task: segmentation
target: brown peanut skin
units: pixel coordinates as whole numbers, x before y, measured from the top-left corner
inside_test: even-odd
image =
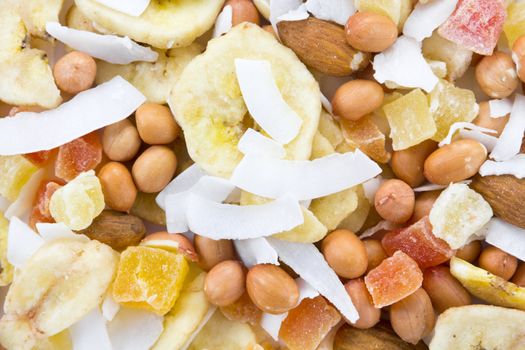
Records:
[[[208,271],[220,262],[228,260],[235,260],[235,254],[232,241],[228,240],[215,240],[198,235],[195,235],[194,240],[194,246],[199,258],[199,263],[200,267],[207,271]]]
[[[493,274],[502,278],[508,280],[513,276],[517,268],[518,264],[517,258],[505,252],[498,248],[491,246],[489,246],[483,249],[479,257],[479,267],[488,271]]]
[[[455,254],[455,256],[459,258],[468,262],[472,263],[477,259],[480,254],[481,250],[481,242],[479,241],[472,241],[463,247],[457,250]]]
[[[516,89],[518,87],[519,81],[518,77],[516,73],[516,68],[511,56],[503,52],[497,51],[493,55],[483,57],[476,67],[475,76],[479,86],[489,97],[500,99],[505,98],[511,95]]]
[[[345,26],[346,36],[347,41],[352,47],[365,52],[379,52],[383,51],[392,45],[398,37],[398,30],[396,25],[389,17],[379,14],[371,12],[357,12],[349,18]]]
[[[443,265],[431,267],[425,270],[424,273],[423,287],[429,296],[435,309],[440,313],[452,307],[458,307],[471,304],[471,297],[469,293],[461,284],[461,283],[452,276],[448,267]]]
[[[358,312],[359,316],[359,320],[352,324],[354,327],[362,329],[367,329],[372,327],[380,321],[381,310],[375,307],[375,306],[362,278],[350,280],[345,284],[345,288]]]
[[[211,269],[206,276],[204,284],[204,292],[209,302],[218,306],[226,306],[233,303],[242,296],[245,291],[245,276],[241,262],[231,260],[227,260],[218,264]]]
[[[353,121],[356,121],[368,114],[381,107],[384,97],[384,93],[381,85],[373,81],[367,80],[355,79],[340,86],[336,91],[332,101],[332,105],[334,114],[342,118]]]
[[[343,229],[339,229],[332,232],[323,239],[321,250],[328,263],[339,276],[346,278],[357,278],[364,274],[367,268],[368,262],[366,249],[362,241],[351,231]]]
[[[115,210],[125,212],[129,212],[135,201],[137,194],[137,190],[132,178],[131,174],[127,168],[122,163],[116,162],[109,162],[102,167],[97,175],[100,181],[104,195],[106,205]]]
[[[425,177],[423,173],[424,163],[428,156],[437,149],[437,143],[431,140],[426,140],[419,144],[406,149],[392,152],[391,166],[394,173],[397,177],[405,182],[412,187],[417,187],[425,182]]]

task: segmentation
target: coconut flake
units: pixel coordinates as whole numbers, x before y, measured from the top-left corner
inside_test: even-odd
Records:
[[[235,59],[236,73],[242,95],[250,114],[254,119],[270,137],[282,144],[286,144],[293,140],[300,131],[302,120],[297,114],[286,102],[283,98],[278,88],[272,73],[271,64],[267,61],[261,60]]]
[[[484,145],[489,152],[493,150],[497,142],[498,138],[494,136],[488,135],[484,133],[474,130],[463,129],[459,131],[460,136],[464,139],[472,139],[477,141]]]
[[[446,188],[450,185],[427,184],[413,189],[414,192],[426,192],[430,191],[441,190]],[[462,181],[456,182],[456,184],[469,184],[473,181],[471,180],[466,180]]]
[[[33,201],[40,185],[46,173],[46,169],[40,169],[32,175],[28,182],[24,185],[17,198],[7,209],[4,214],[5,218],[9,219],[14,216],[21,218],[27,218],[33,206]]]
[[[12,217],[10,220],[7,243],[7,260],[14,266],[18,268],[22,267],[27,260],[44,244],[44,239],[37,234],[25,223],[16,217]]]
[[[403,34],[411,37],[421,42],[423,39],[431,36],[433,31],[441,25],[454,11],[458,0],[434,0],[424,3],[419,2],[409,16],[406,21],[403,28]]]
[[[306,7],[305,4],[301,4],[300,6],[295,9],[288,12],[282,15],[277,18],[277,22],[284,21],[298,21],[306,19],[310,16],[309,15]]]
[[[148,47],[141,46],[127,37],[121,37],[114,35],[107,35],[95,33],[87,31],[74,29],[60,25],[58,22],[46,22],[46,31],[52,36],[70,47],[74,49],[88,54],[93,57],[115,64],[128,64],[132,62],[138,61],[155,62],[158,58],[158,53],[152,50]]]
[[[232,6],[230,5],[226,5],[218,16],[215,25],[212,36],[214,38],[226,33],[232,28],[232,23],[233,13]]]
[[[97,306],[94,309],[73,325],[69,329],[74,350],[90,350],[94,349],[101,350],[112,350],[112,346],[109,337],[105,321]]]
[[[489,103],[490,117],[494,118],[498,118],[503,117],[511,113],[513,105],[512,101],[509,99],[494,99],[487,102]]]
[[[375,71],[374,77],[379,83],[392,82],[402,87],[413,88],[422,88],[427,92],[431,92],[439,80],[432,71],[429,65],[422,55],[422,44],[411,37],[401,36],[396,41],[390,48],[375,56],[373,63],[373,67]]]
[[[243,206],[218,203],[191,193],[188,202],[187,217],[189,229],[193,232],[197,232],[201,235],[213,239],[245,239],[263,237],[289,230],[302,224],[304,220],[301,208],[297,201],[289,196],[284,196],[273,201],[259,205],[249,205]]]
[[[510,117],[493,150],[490,155],[494,160],[500,161],[507,160],[518,154],[520,151],[522,140],[525,130],[525,96],[518,94],[516,94]]]
[[[145,11],[149,4],[151,0],[124,0],[126,1],[120,0],[94,0],[97,2],[115,10],[132,16],[137,17],[141,15]]]
[[[487,226],[486,242],[512,255],[521,260],[525,260],[525,230],[497,218],[493,218]]]
[[[108,330],[113,350],[141,350],[148,349],[153,346],[163,330],[163,317],[150,312],[138,309],[126,308],[121,308],[113,320],[108,324]]]
[[[274,29],[275,33],[278,33],[277,24],[280,20],[278,18],[298,8],[302,5],[302,0],[274,0],[270,2],[270,20],[269,18],[271,24]]]
[[[307,10],[311,13],[317,18],[323,20],[332,21],[339,24],[344,26],[348,20],[349,17],[355,13],[355,9],[353,1],[349,0],[306,0],[306,6]]]
[[[478,134],[487,133],[497,134],[497,131],[492,129],[484,128],[468,122],[456,122],[450,126],[449,131],[446,137],[439,143],[439,147],[450,144],[454,135],[458,130],[467,129],[471,130]]]
[[[368,200],[370,203],[374,203],[376,193],[379,188],[384,180],[383,180],[382,176],[377,176],[363,183],[363,188],[365,196]]]
[[[63,238],[72,239],[79,239],[85,241],[89,241],[89,238],[83,234],[79,234],[74,232],[67,227],[64,223],[37,223],[36,227],[41,237],[47,242],[57,239]]]
[[[289,242],[273,238],[268,238],[268,242],[277,252],[281,260],[295,271],[302,278],[333,304],[342,314],[345,318],[351,322],[356,322],[359,318],[358,313],[349,296],[339,278],[323,258],[323,256],[313,244],[303,243]]]
[[[103,317],[108,321],[112,321],[117,313],[119,312],[120,308],[120,304],[117,303],[113,298],[110,293],[108,293],[105,298],[102,304],[101,308]]]
[[[279,265],[277,252],[271,246],[264,238],[259,237],[259,238],[248,239],[242,240],[234,240],[233,242],[237,252],[242,261],[247,268],[250,268],[255,265],[260,264],[268,264]]]
[[[490,160],[485,161],[480,168],[479,172],[481,176],[498,175],[512,175],[520,179],[525,178],[525,154],[520,154],[508,160],[500,162],[497,162]]]
[[[190,336],[187,340],[185,344],[179,349],[181,350],[187,350],[192,343],[195,338],[202,329],[212,317],[217,309],[215,305],[210,305],[206,314],[201,321],[196,329]]]
[[[359,238],[362,239],[367,238],[372,236],[376,233],[383,230],[392,230],[398,228],[399,226],[389,221],[383,220],[374,226],[366,230],[359,235]]]
[[[39,113],[31,112],[22,112],[13,117],[0,118],[0,155],[13,155],[30,153],[55,148],[98,129],[126,118],[147,100],[142,93],[121,77],[117,76],[107,82],[78,94],[69,101],[64,103],[56,109],[44,111]]]
[[[246,130],[246,131],[241,138],[238,143],[238,149],[244,154],[265,155],[271,157],[279,158],[283,158],[286,154],[284,147],[279,143],[273,140],[250,128]]]
[[[331,102],[328,99],[322,92],[321,95],[321,103],[325,110],[331,114],[333,114],[333,110]]]
[[[342,154],[336,153],[310,161],[304,161],[282,160],[264,156],[246,155],[235,169],[231,179],[233,184],[245,191],[268,198],[277,198],[289,193],[299,200],[307,200],[326,196],[352,187],[362,183],[378,175],[382,170],[378,165],[359,150]]]
[[[181,173],[176,177],[157,195],[156,200],[158,206],[165,210],[166,208],[165,203],[165,199],[168,194],[174,194],[183,192],[187,191],[197,183],[206,174],[197,164],[193,164]]]

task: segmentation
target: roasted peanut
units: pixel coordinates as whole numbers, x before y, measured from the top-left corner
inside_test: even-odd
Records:
[[[367,268],[368,262],[366,248],[362,241],[351,231],[343,229],[339,229],[329,234],[322,242],[321,250],[327,262],[338,275],[345,278],[357,278],[364,274]]]
[[[521,35],[514,43],[512,49],[514,61],[516,62],[517,66],[517,72],[518,76],[522,82],[525,82],[525,35]]]
[[[370,271],[379,265],[382,261],[388,257],[380,241],[375,239],[366,239],[362,241],[365,247],[367,253],[368,263],[366,272]]]
[[[481,89],[490,97],[499,99],[508,97],[515,91],[518,86],[519,80],[516,71],[515,65],[510,55],[502,52],[495,52],[493,55],[484,57],[477,65],[475,73],[476,79]]]
[[[479,257],[479,266],[484,269],[508,281],[514,274],[517,268],[518,263],[517,259],[513,256],[505,252],[498,248],[490,246],[483,249]]]
[[[511,282],[521,287],[525,287],[525,263],[521,262],[518,267],[511,280]]]
[[[230,5],[232,8],[232,27],[243,22],[249,22],[254,23],[258,25],[260,22],[259,13],[252,1],[248,0],[228,0],[224,6]]]
[[[411,187],[401,180],[395,179],[390,179],[382,183],[376,193],[374,201],[375,209],[382,218],[397,223],[405,223],[412,215],[414,210],[415,200],[414,192]]]
[[[391,46],[397,38],[398,32],[396,24],[388,17],[383,15],[372,12],[357,12],[348,19],[345,28],[347,42],[353,47],[359,50],[367,52],[380,52]]]
[[[355,328],[364,329],[370,328],[377,324],[380,320],[381,310],[374,306],[370,295],[363,280],[361,279],[355,279],[349,281],[345,284],[345,288],[358,312],[359,316],[359,320],[355,323],[351,323]]]
[[[471,297],[467,290],[461,285],[461,283],[452,276],[448,267],[446,266],[436,266],[428,268],[424,272],[423,287],[429,296],[435,309],[440,313],[451,307],[457,307],[471,304]]]
[[[110,125],[104,128],[102,140],[103,150],[110,160],[124,162],[132,159],[137,153],[141,145],[141,141],[137,130],[133,124],[127,119],[126,119]]]
[[[195,235],[194,242],[194,246],[199,257],[199,264],[204,270],[208,271],[220,262],[228,260],[235,260],[235,255],[233,245],[230,240],[215,240],[198,235]]]
[[[76,94],[88,89],[92,86],[95,79],[97,68],[95,60],[90,56],[82,52],[77,51],[73,51],[60,58],[56,63],[53,69],[53,73],[57,86],[63,91],[70,94]]]
[[[427,140],[419,144],[403,150],[392,152],[391,167],[395,175],[412,187],[416,187],[422,184],[425,180],[423,172],[424,162],[429,155],[437,149],[437,143],[431,140]]]
[[[219,263],[210,270],[206,276],[204,287],[204,292],[209,302],[218,306],[225,306],[234,302],[242,296],[245,290],[245,275],[241,263],[237,261],[229,260]]]
[[[415,201],[414,211],[410,222],[416,222],[425,216],[429,215],[434,203],[439,196],[442,191],[427,191],[429,192],[424,192],[418,195]]]
[[[473,262],[477,259],[480,254],[481,250],[481,245],[480,241],[472,241],[456,251],[455,256],[459,258],[472,263]]]
[[[109,162],[102,167],[99,172],[98,175],[102,188],[106,205],[115,210],[119,211],[128,212],[131,208],[136,198],[137,191],[131,175],[129,171],[122,163],[116,162]]]
[[[151,146],[138,157],[132,167],[132,173],[135,183],[140,191],[147,193],[160,192],[171,180],[175,173],[177,165],[177,159],[173,151],[164,146]]]
[[[139,107],[135,113],[136,121],[138,132],[142,140],[147,143],[152,145],[159,144],[167,144],[173,142],[178,137],[180,130],[169,108],[165,106],[153,103],[145,103]]]
[[[151,234],[147,236],[142,240],[141,245],[144,245],[164,249],[169,251],[173,250],[184,255],[187,259],[194,262],[198,262],[198,256],[193,245],[187,237],[181,234],[172,234],[165,231],[159,231]]]
[[[346,119],[355,121],[379,108],[383,102],[384,94],[383,90],[379,84],[373,81],[356,79],[348,82],[340,86],[336,91],[332,101],[333,113],[338,116]]]
[[[478,116],[474,119],[473,123],[478,126],[494,130],[498,133],[496,134],[490,134],[496,136],[500,136],[509,118],[509,115],[503,117],[495,118],[490,117],[490,109],[488,101],[484,101],[479,103],[479,111]]]

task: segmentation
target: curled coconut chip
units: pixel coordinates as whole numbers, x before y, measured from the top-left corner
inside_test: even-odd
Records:
[[[478,130],[461,129],[459,132],[460,136],[464,139],[471,139],[475,140],[479,142],[485,146],[488,152],[491,152],[494,148],[497,142],[498,138],[494,136],[488,135],[482,132],[476,131]]]
[[[446,137],[439,143],[439,147],[450,144],[455,133],[459,130],[468,129],[474,133],[472,134],[478,134],[480,140],[483,140],[483,136],[491,136],[484,134],[485,133],[497,134],[497,131],[492,129],[484,128],[468,122],[457,122],[452,124]],[[498,139],[492,136],[491,137],[493,140],[488,143],[493,146],[493,143]]]
[[[525,96],[518,94],[516,94],[509,120],[508,121],[494,148],[490,155],[494,160],[501,161],[510,159],[519,153],[522,144],[522,140],[525,130]]]
[[[260,237],[258,238],[249,239],[241,240],[234,240],[233,242],[237,252],[242,261],[247,268],[250,268],[255,265],[260,264],[268,264],[279,265],[277,252],[271,246],[266,240],[265,238]]]
[[[109,337],[105,320],[98,307],[96,307],[80,320],[71,326],[69,330],[74,350],[90,350],[94,349],[101,350],[113,350]]]
[[[114,35],[106,35],[80,30],[69,28],[61,25],[57,22],[48,22],[46,25],[46,30],[50,35],[76,50],[84,52],[93,57],[115,64],[127,64],[137,61],[155,62],[158,58],[158,53],[147,47],[139,45],[127,37],[121,37]]]
[[[14,267],[21,268],[28,259],[45,243],[44,239],[37,234],[26,224],[17,217],[12,217],[9,224],[7,244],[7,259]]]
[[[497,218],[494,218],[488,223],[487,227],[486,242],[512,255],[521,260],[525,260],[525,230]]]
[[[46,169],[40,169],[32,175],[28,182],[24,185],[17,198],[13,203],[11,203],[4,213],[4,217],[8,219],[14,216],[21,218],[26,218],[29,214],[33,206],[33,201],[41,182],[46,174]]]
[[[124,0],[126,1],[118,0],[94,0],[97,2],[115,10],[132,16],[137,17],[141,15],[145,11],[149,4],[151,0]]]
[[[114,319],[108,324],[108,331],[112,346],[112,350],[139,350],[150,349],[155,343],[163,330],[163,317],[144,310],[122,307],[116,315]]]
[[[375,195],[377,191],[381,185],[384,180],[384,179],[379,175],[367,181],[362,184],[365,196],[369,201],[370,203],[374,203]]]
[[[398,228],[399,226],[389,221],[383,220],[374,226],[366,230],[359,235],[359,238],[362,239],[367,238],[372,236],[376,233],[380,231],[387,230],[392,230]]]
[[[107,294],[101,306],[101,309],[103,317],[108,321],[112,321],[113,319],[120,309],[120,304],[117,303],[113,298],[111,294],[112,293],[107,293]]]
[[[36,227],[40,236],[44,239],[46,243],[56,239],[64,238],[71,239],[78,239],[86,241],[89,241],[89,238],[83,234],[79,234],[72,231],[63,223],[37,223]]]
[[[248,128],[239,141],[237,146],[239,150],[244,154],[265,155],[271,157],[280,158],[284,158],[286,154],[284,147],[279,143],[273,140],[250,128]]]
[[[118,75],[111,80],[96,87],[80,93],[67,102],[62,104],[58,108],[37,113],[31,112],[22,112],[13,117],[5,118],[0,118],[0,155],[10,155],[25,154],[55,148],[98,129],[126,118],[138,108],[146,99],[138,90]]]
[[[331,102],[328,99],[322,92],[321,95],[321,103],[325,110],[331,114],[333,114],[333,110]]]
[[[181,173],[176,177],[157,195],[156,200],[157,205],[165,210],[166,209],[165,202],[166,195],[180,193],[188,190],[196,184],[206,174],[197,164],[193,164]]]
[[[519,154],[505,161],[498,162],[490,160],[485,161],[482,165],[479,170],[479,174],[482,176],[499,175],[512,175],[520,179],[525,178],[525,154]]]
[[[489,103],[490,117],[494,118],[498,118],[503,117],[507,115],[512,112],[513,102],[509,99],[494,99],[487,102]]]
[[[298,8],[303,4],[301,0],[276,0],[272,1],[269,1],[270,13],[269,20],[274,29],[275,33],[278,33],[277,24],[280,20],[279,18],[284,15],[288,13],[293,11]]]
[[[406,21],[403,28],[403,34],[411,37],[421,42],[425,38],[430,37],[435,29],[439,27],[454,11],[458,0],[434,0],[424,3],[418,2],[414,9]]]
[[[246,105],[250,114],[261,128],[272,138],[282,144],[286,144],[293,140],[300,131],[302,120],[290,107],[283,98],[278,88],[272,73],[271,65],[268,61],[260,60],[235,59],[235,63],[236,73],[242,95]]]
[[[286,231],[302,224],[304,220],[301,208],[297,200],[289,196],[284,196],[273,201],[259,205],[247,205],[243,206],[218,203],[194,194],[190,194],[187,206],[187,217],[189,229],[193,232],[197,232],[201,235],[215,240],[222,239],[245,239],[263,237]]]
[[[300,6],[295,9],[288,12],[282,15],[277,18],[277,22],[284,21],[298,21],[306,19],[309,17],[309,14],[305,5],[306,4],[301,4]]]
[[[379,83],[392,82],[401,87],[414,88],[421,88],[427,92],[431,92],[439,80],[432,71],[429,65],[422,54],[422,44],[413,38],[406,36],[400,36],[390,48],[375,56],[373,63],[374,72],[374,77]]]
[[[264,156],[246,155],[235,169],[231,179],[232,183],[245,191],[268,198],[277,198],[289,193],[299,200],[307,200],[326,196],[352,187],[362,183],[378,175],[382,170],[378,165],[358,149],[354,152],[340,153],[333,154],[310,161],[282,160]]]
[[[353,1],[343,0],[307,0],[305,4],[306,4],[306,9],[315,17],[322,20],[332,21],[339,24],[344,26],[348,20],[348,18],[356,12]]]
[[[212,36],[214,38],[219,36],[228,32],[232,27],[233,10],[231,5],[226,5],[223,9],[218,16],[216,20],[215,25]]]

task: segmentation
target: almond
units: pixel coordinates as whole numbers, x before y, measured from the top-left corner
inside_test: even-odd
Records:
[[[278,23],[278,30],[282,43],[292,49],[305,64],[317,70],[322,73],[333,76],[348,76],[358,70],[365,68],[369,62],[370,55],[356,50],[349,46],[346,40],[345,31],[341,26],[312,17],[299,21],[282,21]]]
[[[525,228],[525,212],[523,209],[523,203],[525,203],[525,179],[518,179],[512,175],[490,176],[482,177],[478,175],[472,181],[471,188],[480,193],[491,206],[496,216],[514,225]]]

